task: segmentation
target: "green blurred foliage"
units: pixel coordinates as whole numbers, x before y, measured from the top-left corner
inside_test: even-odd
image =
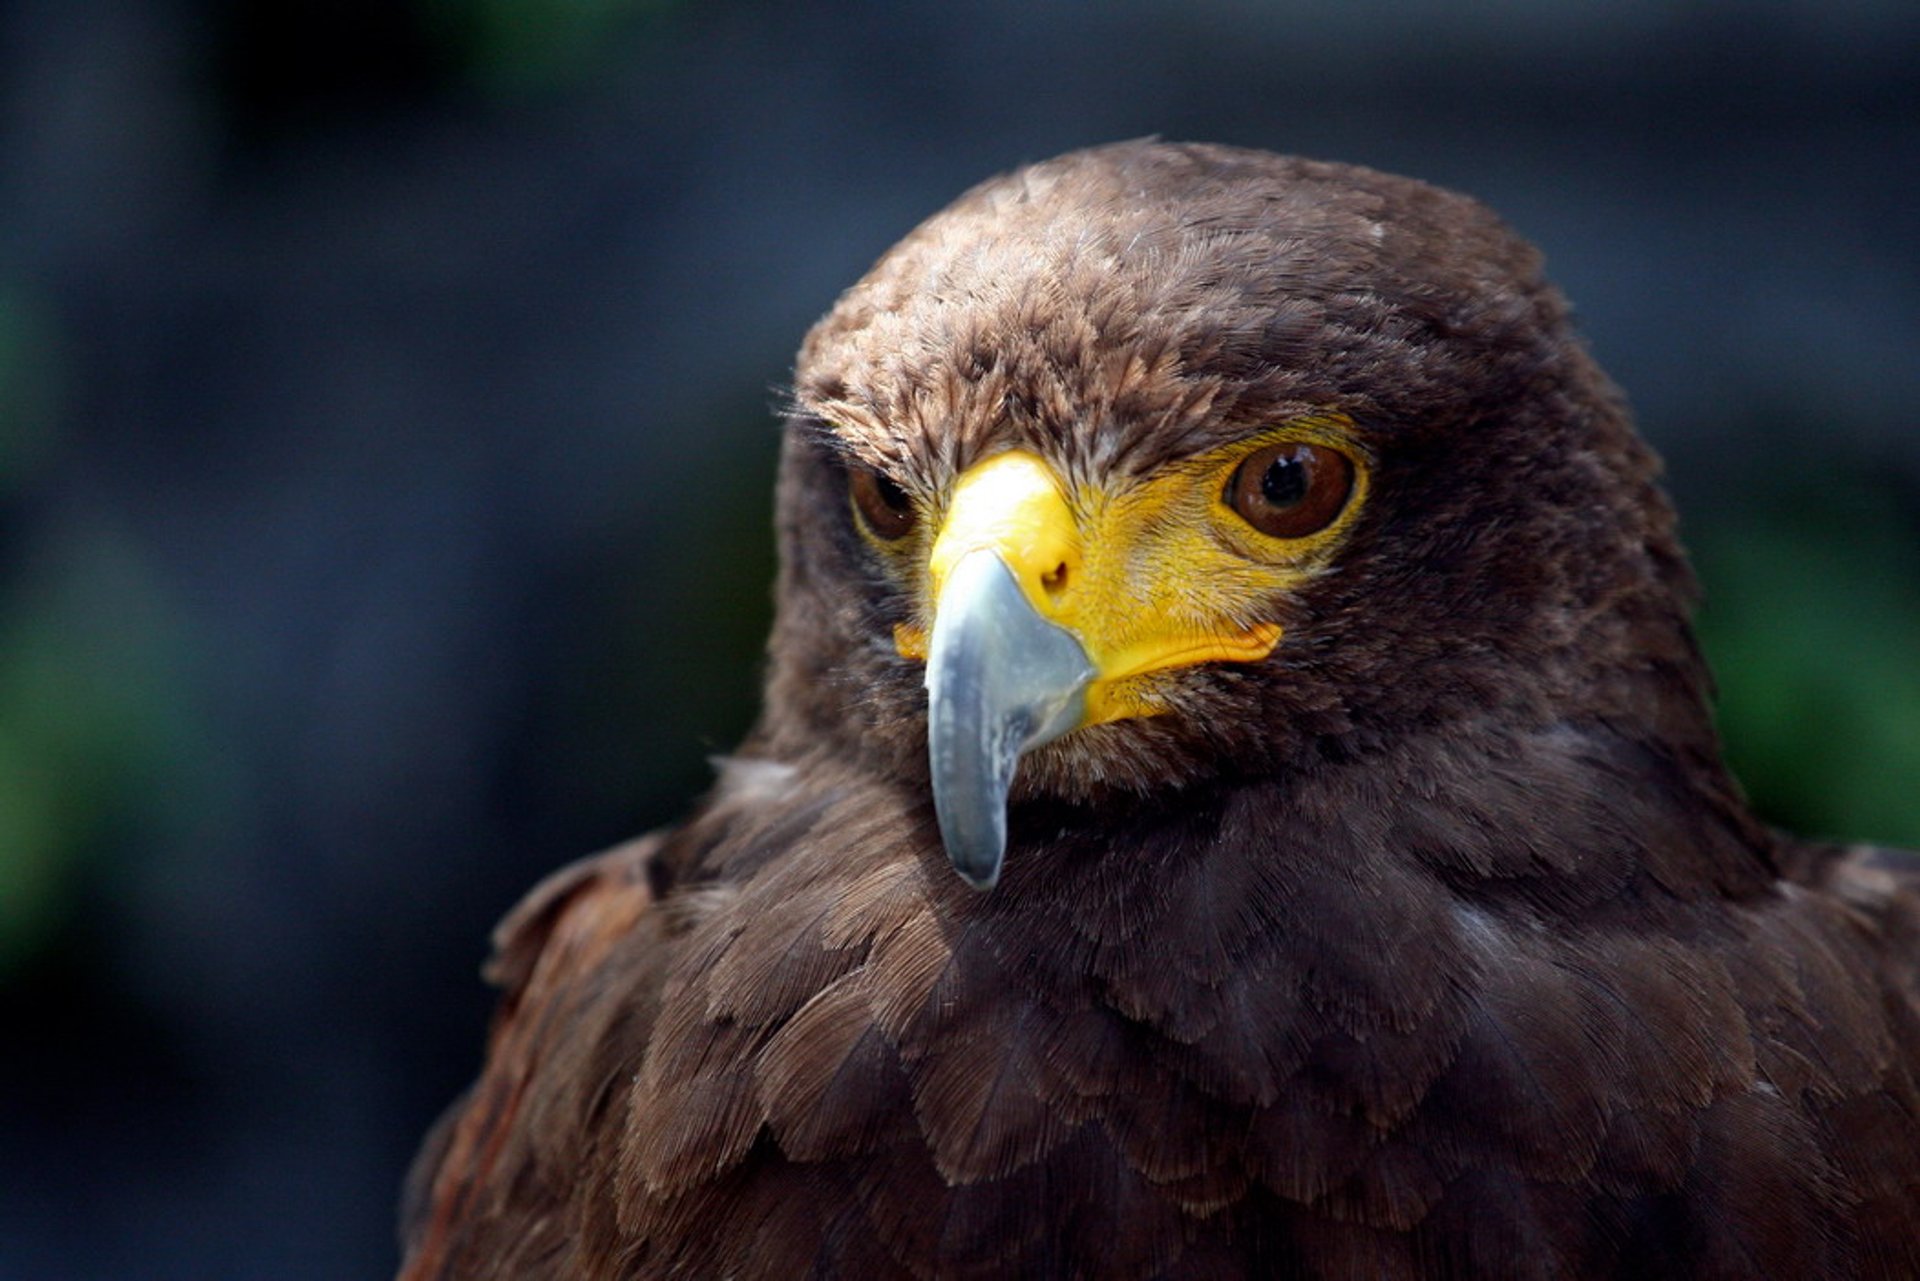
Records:
[[[161,813],[191,801],[171,769],[189,735],[174,619],[154,575],[128,540],[86,517],[43,524],[31,539],[8,544],[0,595],[0,982],[56,937],[70,918],[89,867],[127,828],[152,826]],[[23,294],[0,292],[0,503],[32,504],[54,469],[61,361],[52,329]]]
[[[1796,493],[1775,499],[1763,492],[1744,514],[1702,521],[1690,537],[1706,595],[1699,619],[1700,636],[1720,684],[1719,718],[1730,763],[1762,816],[1802,835],[1920,847],[1920,514],[1909,500],[1863,470],[1833,475],[1804,475]],[[1777,454],[1800,462],[1803,450]]]
[[[45,930],[64,866],[57,817],[45,794],[40,736],[31,711],[14,707],[19,691],[34,684],[21,669],[32,665],[13,635],[21,625],[15,594],[0,583],[0,978]],[[55,399],[49,338],[44,325],[25,294],[12,289],[0,291],[0,503],[17,497],[46,455]]]
[[[639,20],[658,16],[678,7],[678,0],[419,0],[427,26],[455,47],[458,57],[483,83],[502,88],[542,87],[560,83],[590,72],[618,46],[609,39]]]
[[[711,421],[741,424],[754,446],[733,452],[695,488],[665,488],[649,496],[646,526],[609,531],[602,556],[583,558],[573,590],[581,603],[574,626],[552,641],[538,730],[530,736],[546,766],[542,775],[568,791],[555,802],[556,810],[622,814],[649,824],[672,820],[712,781],[706,755],[730,752],[749,729],[759,709],[764,644],[771,622],[775,559],[771,515],[778,440],[759,400],[715,406]],[[645,594],[633,590],[636,580],[653,584]],[[634,557],[650,559],[643,572]]]
[[[193,737],[181,675],[177,625],[150,572],[128,546],[102,531],[86,537],[34,569],[0,600],[0,980],[67,924],[85,876],[122,834],[137,830],[150,836],[167,823],[166,815],[192,803],[192,790],[181,785],[177,766],[190,755],[182,749]]]

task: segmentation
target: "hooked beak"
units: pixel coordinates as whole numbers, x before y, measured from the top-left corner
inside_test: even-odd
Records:
[[[902,655],[927,661],[929,753],[934,801],[943,843],[957,873],[978,890],[995,886],[1006,852],[1008,795],[1022,755],[1082,726],[1156,713],[1164,707],[1134,678],[1165,669],[1215,661],[1251,662],[1267,656],[1281,636],[1277,623],[1238,626],[1192,617],[1192,567],[1175,558],[1143,575],[1133,554],[1156,519],[1151,510],[1076,511],[1052,469],[1032,453],[1017,450],[990,456],[959,477],[928,562],[934,619],[930,633],[910,624],[896,628],[895,642]]]
[[[986,548],[969,551],[953,567],[942,590],[928,651],[929,749],[934,799],[942,839],[955,871],[977,890],[992,889],[1000,874],[1006,846],[1006,803],[1017,763],[1023,754],[1078,727],[1085,715],[1085,691],[1098,672],[1074,635],[1041,617],[1027,601],[1008,566],[997,552]]]

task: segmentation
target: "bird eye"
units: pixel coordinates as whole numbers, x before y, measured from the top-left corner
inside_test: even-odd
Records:
[[[876,536],[891,541],[902,537],[912,530],[916,522],[917,513],[909,495],[889,477],[879,472],[857,467],[851,470],[849,484],[853,502],[864,522]]]
[[[1246,457],[1230,477],[1222,499],[1259,532],[1278,538],[1302,538],[1328,527],[1344,509],[1353,490],[1354,466],[1350,459],[1334,449],[1301,442],[1286,442],[1265,447]]]

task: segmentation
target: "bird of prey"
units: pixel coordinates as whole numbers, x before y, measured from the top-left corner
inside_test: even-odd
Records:
[[[1909,1278],[1920,1276],[1920,883],[1910,854],[1802,843],[1758,822],[1722,763],[1689,614],[1694,588],[1650,454],[1528,245],[1473,200],[1380,172],[1223,147],[1134,142],[1071,154],[985,182],[906,236],[807,335],[797,366],[776,507],[781,564],[763,717],[685,823],[555,874],[500,926],[489,976],[504,990],[481,1077],[425,1144],[407,1194],[405,1278]]]

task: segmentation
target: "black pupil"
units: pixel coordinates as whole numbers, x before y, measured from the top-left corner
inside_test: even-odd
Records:
[[[885,506],[897,513],[904,511],[909,505],[908,497],[902,488],[885,475],[876,474],[875,478],[878,494]]]
[[[1275,508],[1286,508],[1296,505],[1307,495],[1309,478],[1308,467],[1304,459],[1298,454],[1277,456],[1262,475],[1261,492],[1266,501]]]

